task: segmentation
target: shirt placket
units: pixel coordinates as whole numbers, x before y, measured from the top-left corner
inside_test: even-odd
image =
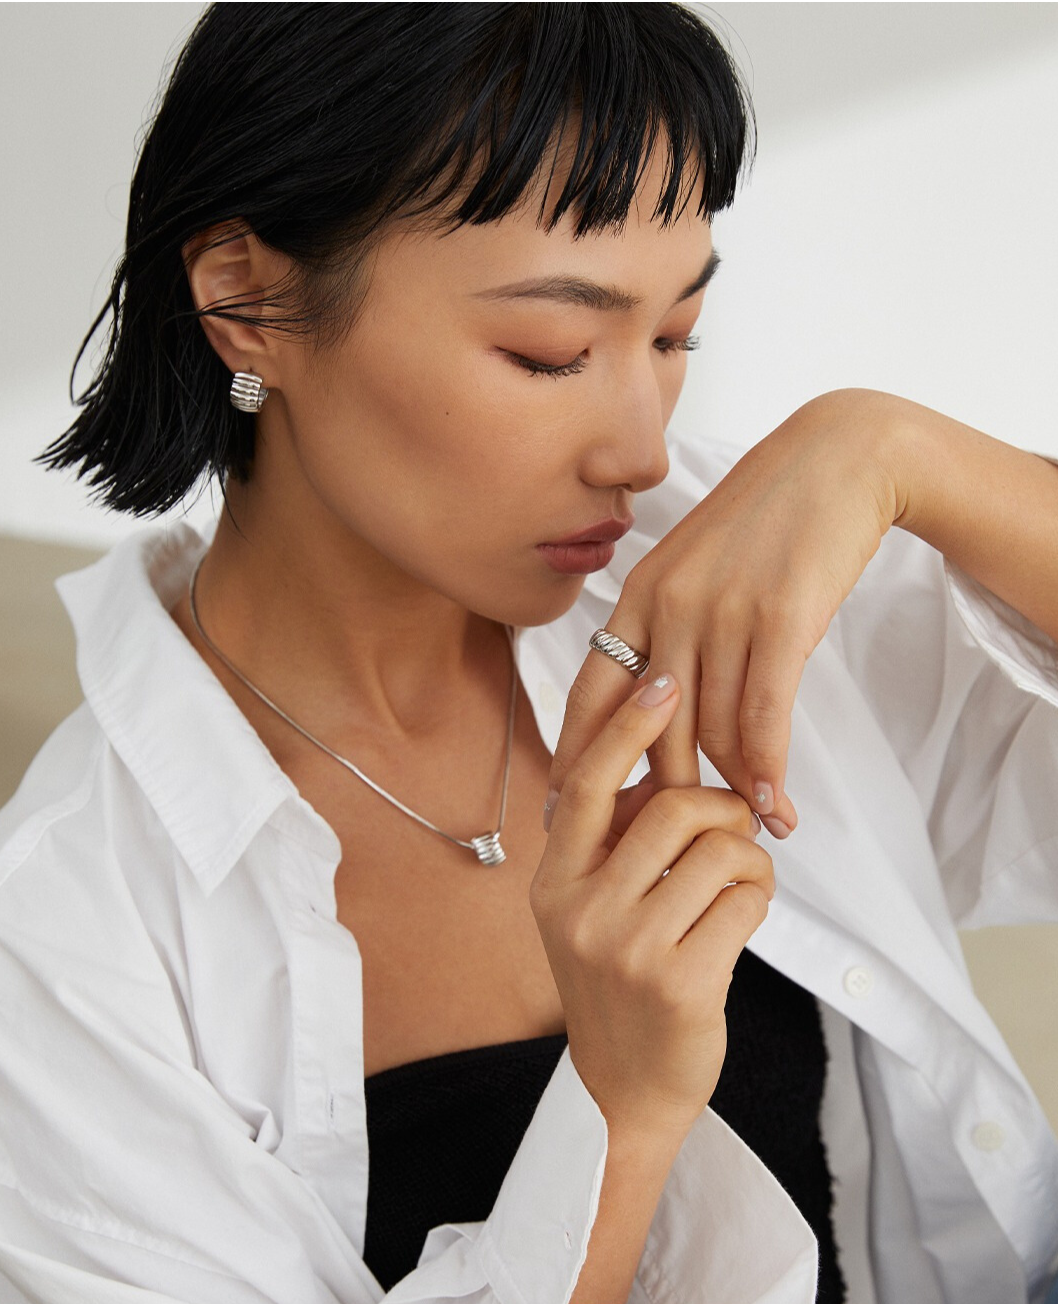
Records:
[[[363,1253],[368,1189],[368,1145],[363,1077],[363,1016],[361,955],[354,936],[337,921],[333,883],[337,859],[290,837],[282,869],[282,887],[287,906],[290,993],[292,1025],[294,1118],[297,1134],[293,1154],[299,1176],[318,1194],[359,1254]]]

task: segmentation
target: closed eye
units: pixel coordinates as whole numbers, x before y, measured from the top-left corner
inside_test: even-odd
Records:
[[[541,375],[559,378],[576,374],[582,371],[586,365],[586,359],[581,354],[566,364],[547,364],[506,350],[511,360],[531,375]],[[654,342],[654,347],[660,352],[668,354],[683,351],[692,351],[698,348],[700,342],[697,336],[689,336],[680,339],[660,338]]]

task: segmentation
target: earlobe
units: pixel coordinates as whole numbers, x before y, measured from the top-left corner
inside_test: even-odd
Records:
[[[207,229],[186,242],[181,251],[193,301],[201,315],[200,322],[211,345],[231,372],[252,369],[265,374],[274,339],[269,334],[245,320],[236,320],[223,314],[228,311],[247,319],[256,316],[258,299],[282,277],[282,271],[276,266],[277,256],[264,248],[251,231],[226,225]]]

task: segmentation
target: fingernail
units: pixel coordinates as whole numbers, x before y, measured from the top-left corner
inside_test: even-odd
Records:
[[[662,675],[651,682],[640,694],[638,700],[639,704],[644,707],[654,707],[660,705],[670,697],[675,690],[675,679],[670,675]]]
[[[785,839],[791,834],[791,828],[776,816],[763,816],[762,821],[764,825],[773,836],[778,839]]]
[[[774,793],[771,785],[764,782],[754,782],[752,788],[755,810],[761,815],[770,814],[774,806]]]
[[[549,832],[555,806],[559,797],[559,791],[550,787],[543,809],[543,825],[545,832]]]
[[[754,839],[759,835],[762,825],[761,819],[752,811],[751,814],[754,824],[754,829],[752,835]]]

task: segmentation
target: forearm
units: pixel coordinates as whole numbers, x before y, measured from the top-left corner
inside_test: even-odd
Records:
[[[921,405],[899,399],[889,443],[900,489],[896,524],[923,539],[1048,634],[1058,640],[1058,468],[1042,458],[1009,445]]]
[[[587,1253],[569,1304],[625,1304],[632,1287],[637,1268],[665,1181],[680,1147],[674,1141],[626,1134],[610,1126],[606,1162],[596,1218],[591,1230]]]

